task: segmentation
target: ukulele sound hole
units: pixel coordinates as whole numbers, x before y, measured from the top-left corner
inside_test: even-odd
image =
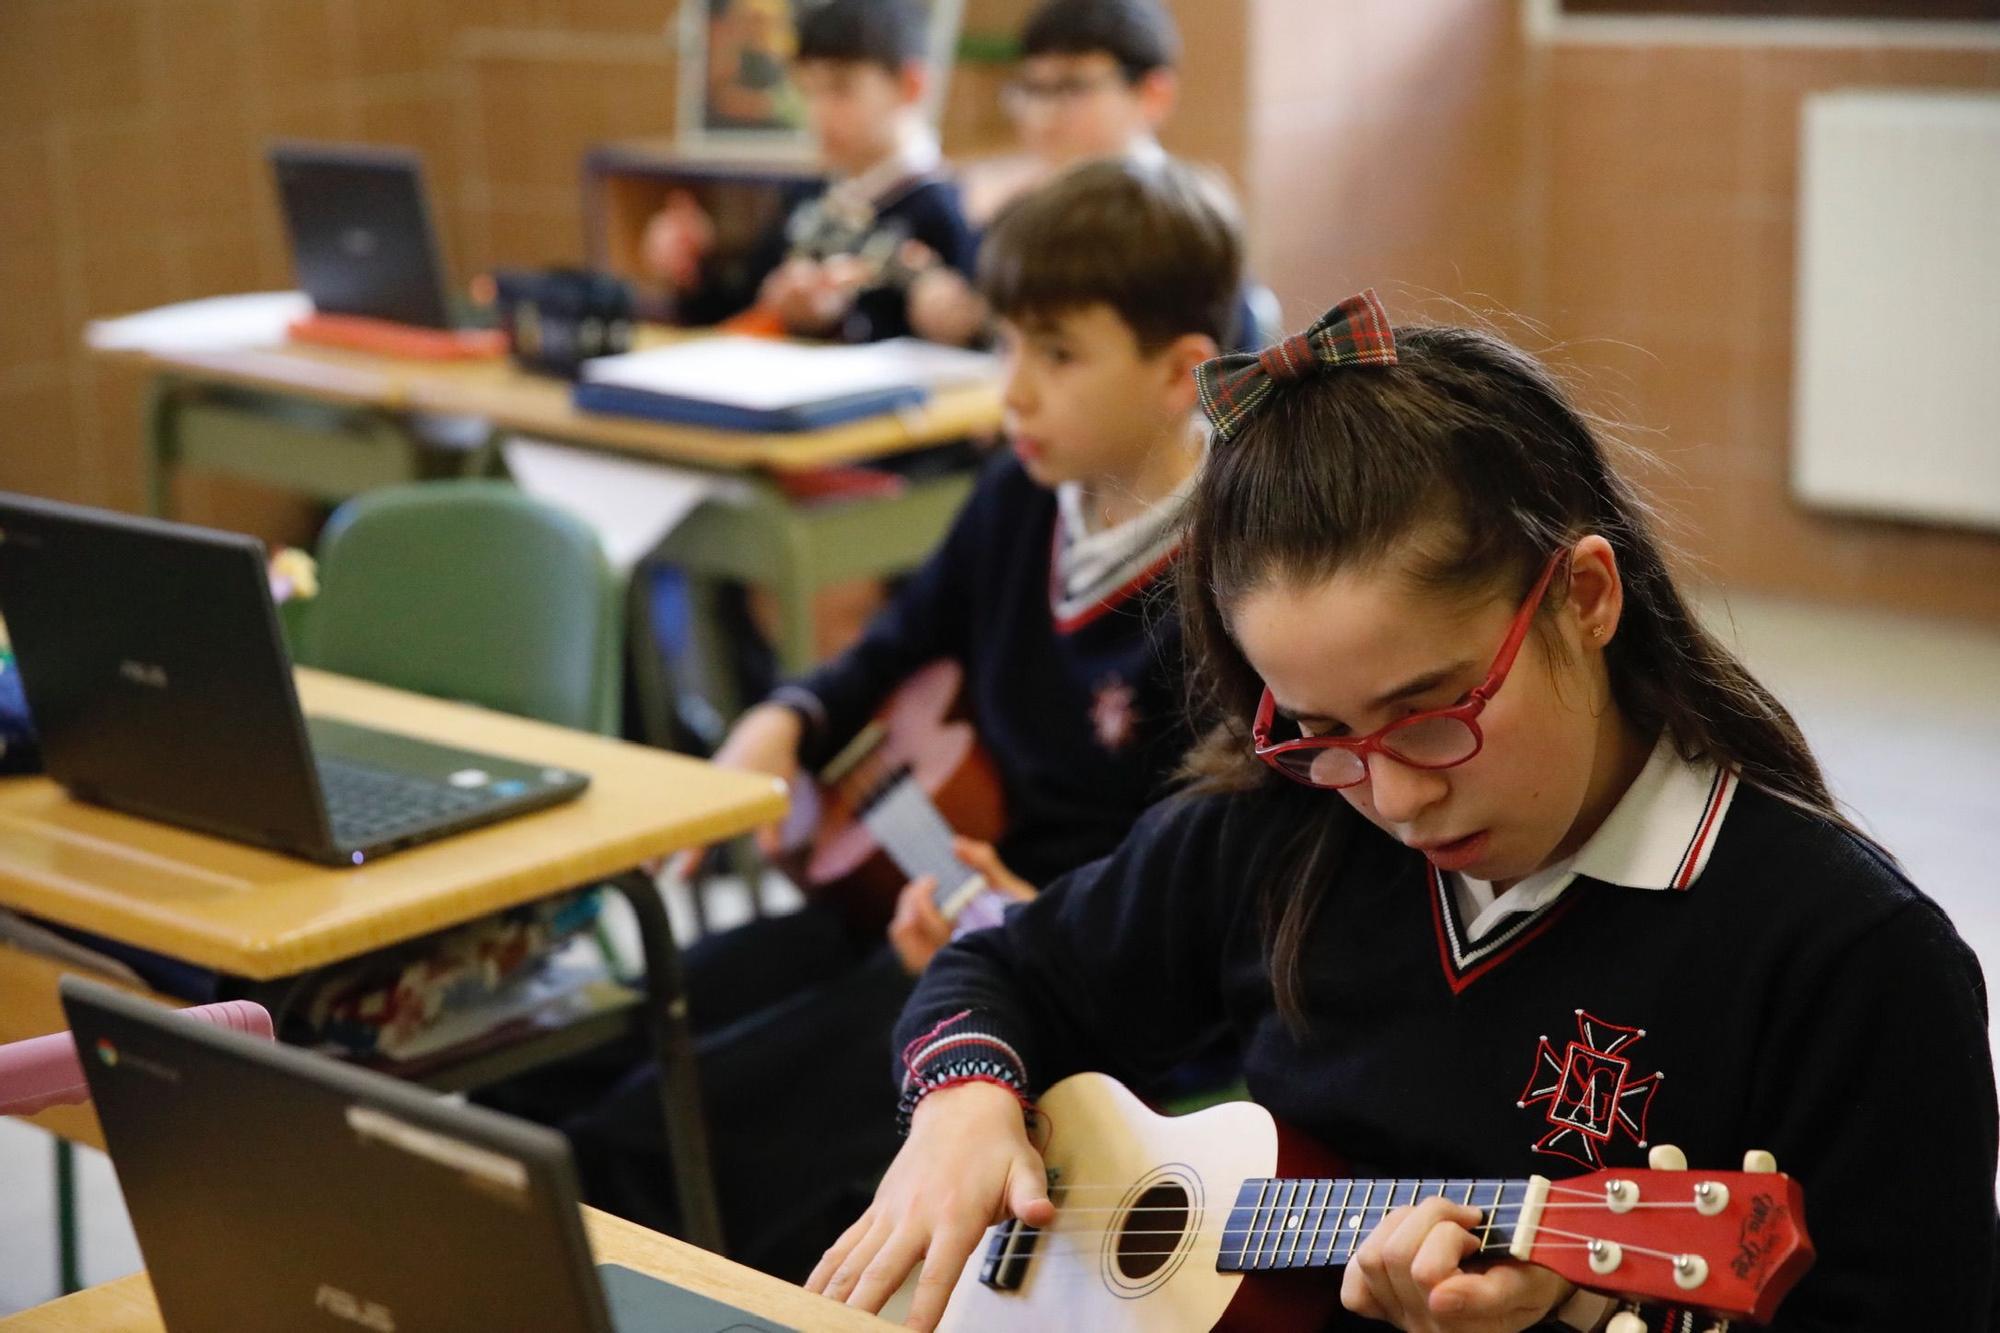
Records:
[[[1116,1255],[1119,1272],[1128,1281],[1139,1282],[1151,1277],[1175,1254],[1187,1225],[1190,1205],[1188,1192],[1183,1184],[1169,1180],[1155,1184],[1141,1194],[1126,1215],[1117,1243]]]

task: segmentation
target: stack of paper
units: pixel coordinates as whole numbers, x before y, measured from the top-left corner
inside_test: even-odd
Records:
[[[920,405],[941,375],[964,378],[968,372],[955,349],[940,349],[946,361],[879,346],[808,346],[756,338],[716,336],[586,362],[574,397],[579,408],[727,429],[763,431],[809,430]]]
[[[289,325],[313,313],[312,303],[302,292],[290,291],[223,296],[178,303],[122,317],[92,321],[85,328],[85,341],[90,347],[103,350],[158,351],[163,353],[220,351],[279,345],[285,342]]]

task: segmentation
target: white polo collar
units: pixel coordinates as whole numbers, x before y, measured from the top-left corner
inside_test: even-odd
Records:
[[[1712,762],[1684,760],[1668,737],[1662,735],[1640,773],[1596,831],[1573,856],[1526,877],[1495,897],[1491,883],[1459,875],[1453,887],[1469,941],[1480,940],[1511,914],[1538,911],[1553,903],[1580,876],[1609,885],[1652,891],[1688,889],[1708,862],[1740,779]]]
[[[942,163],[937,136],[922,122],[906,116],[898,124],[895,146],[888,155],[860,173],[840,179],[830,188],[855,207],[866,207],[877,212],[893,203],[917,180],[937,170]]]

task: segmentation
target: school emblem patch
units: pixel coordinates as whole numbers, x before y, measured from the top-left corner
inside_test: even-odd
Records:
[[[1665,1075],[1657,1071],[1635,1079],[1626,1051],[1646,1035],[1644,1029],[1608,1023],[1578,1009],[1575,1013],[1579,1036],[1558,1049],[1545,1034],[1539,1039],[1534,1070],[1516,1106],[1543,1106],[1549,1129],[1534,1145],[1535,1151],[1567,1158],[1595,1170],[1604,1164],[1604,1152],[1621,1132],[1640,1148],[1648,1147],[1646,1125],[1650,1103]]]
[[[1135,691],[1130,685],[1115,677],[1106,679],[1097,686],[1090,710],[1091,721],[1096,739],[1105,750],[1115,752],[1121,749],[1131,740],[1136,726]]]

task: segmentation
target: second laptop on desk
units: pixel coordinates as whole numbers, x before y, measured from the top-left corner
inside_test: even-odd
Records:
[[[156,1004],[72,976],[61,983],[64,1004],[162,1316],[169,1330],[281,1331],[356,1327],[373,1330],[532,1330],[561,1333],[790,1333],[778,1323],[614,1263],[594,1265],[583,1229],[568,1144],[556,1133],[318,1056],[188,1020]]]
[[[333,865],[357,865],[395,849],[575,798],[589,785],[586,774],[441,745],[301,712],[270,594],[263,546],[254,538],[0,493],[0,616],[6,622],[49,774],[80,799]]]

